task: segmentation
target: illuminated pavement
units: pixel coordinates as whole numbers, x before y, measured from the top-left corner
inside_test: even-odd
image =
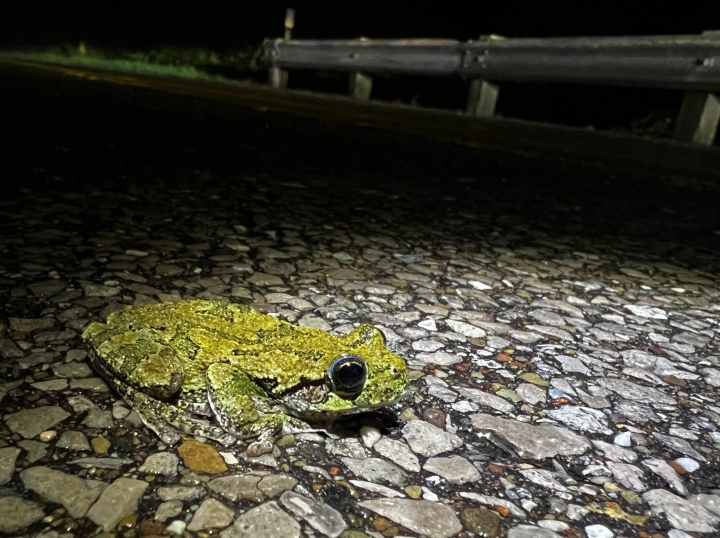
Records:
[[[145,535],[221,532],[221,536],[453,536],[660,536],[714,535],[720,527],[720,402],[719,329],[720,201],[716,188],[668,183],[656,178],[453,144],[180,96],[5,67],[0,69],[0,171],[0,532],[84,537],[98,531]],[[248,462],[241,446],[226,449],[207,441],[197,456],[162,444],[89,368],[79,335],[86,324],[126,305],[195,297],[239,301],[299,324],[344,333],[360,322],[375,323],[412,369],[411,392],[398,408],[400,424],[352,430],[341,439],[305,434],[284,438],[272,456]]]

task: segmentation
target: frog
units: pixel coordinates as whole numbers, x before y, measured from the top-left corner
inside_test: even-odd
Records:
[[[377,409],[394,403],[405,393],[408,385],[407,365],[403,359],[388,349],[383,333],[373,325],[361,323],[346,335],[337,336],[316,328],[299,326],[241,304],[222,301],[189,299],[180,301],[127,306],[110,314],[104,322],[91,322],[82,333],[92,366],[166,444],[174,445],[187,435],[209,438],[225,446],[248,440],[247,455],[258,456],[270,452],[281,435],[292,432],[323,430],[340,417]]]

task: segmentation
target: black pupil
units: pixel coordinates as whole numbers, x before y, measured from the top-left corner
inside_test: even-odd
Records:
[[[338,365],[333,374],[333,380],[337,388],[343,391],[355,391],[359,389],[364,385],[365,379],[365,370],[363,366],[356,361],[348,361]]]

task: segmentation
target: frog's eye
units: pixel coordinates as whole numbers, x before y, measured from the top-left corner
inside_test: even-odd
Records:
[[[367,366],[364,360],[359,357],[351,355],[345,355],[335,360],[330,366],[328,370],[328,376],[331,383],[333,392],[343,396],[356,396],[361,392],[367,379]]]

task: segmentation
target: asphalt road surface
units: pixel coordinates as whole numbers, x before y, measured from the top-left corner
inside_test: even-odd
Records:
[[[5,65],[0,71],[0,534],[86,537],[99,531],[124,535],[319,536],[590,536],[716,536],[720,529],[720,364],[719,337],[720,198],[718,189],[689,175],[672,182],[634,165],[629,171],[486,146],[475,147],[216,101]],[[387,414],[348,425],[340,437],[309,433],[284,436],[272,455],[248,459],[242,443],[227,449],[204,438],[166,447],[89,366],[80,335],[85,325],[127,305],[194,298],[241,302],[291,322],[343,334],[362,321],[381,327],[389,346],[408,361],[412,379],[408,395]]]

